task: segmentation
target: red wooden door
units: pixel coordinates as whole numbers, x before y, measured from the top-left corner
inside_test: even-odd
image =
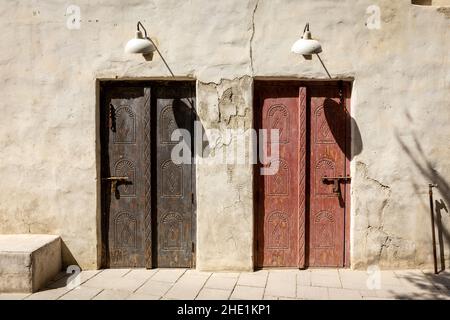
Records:
[[[304,265],[305,190],[305,118],[306,110],[305,89],[297,86],[286,86],[268,85],[257,88],[256,93],[256,108],[259,112],[258,116],[259,128],[268,130],[267,135],[268,137],[266,147],[270,156],[270,129],[279,129],[279,150],[278,171],[273,175],[261,175],[258,167],[255,178],[258,182],[257,219],[257,266],[262,267],[300,267]],[[268,163],[266,167],[272,164]]]
[[[346,213],[346,199],[348,195],[348,182],[345,178],[339,179],[335,185],[335,178],[346,177],[348,173],[346,157],[348,153],[347,134],[348,130],[344,96],[340,97],[340,87],[331,85],[325,86],[313,86],[309,87],[310,107],[310,176],[309,211],[308,219],[309,231],[309,244],[308,265],[315,267],[343,267],[345,260]]]

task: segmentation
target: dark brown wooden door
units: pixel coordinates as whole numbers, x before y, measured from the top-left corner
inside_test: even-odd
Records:
[[[150,185],[150,89],[142,87],[116,87],[114,88],[105,88],[101,110],[102,164],[101,176],[102,180],[102,210],[103,262],[106,267],[151,267],[150,236],[150,214],[151,210]],[[123,180],[115,180],[119,177],[123,177]]]
[[[316,267],[343,267],[345,260],[346,206],[349,182],[345,178],[340,180],[335,184],[336,177],[346,177],[348,173],[347,168],[346,154],[348,153],[346,113],[344,96],[340,97],[340,87],[330,85],[328,86],[312,86],[309,91],[311,108],[310,117],[311,128],[310,143],[311,147],[310,174],[310,207],[308,219],[309,225],[309,254],[308,265]],[[324,177],[331,178],[323,180]],[[346,94],[343,89],[342,94]]]
[[[305,95],[305,89],[297,86],[274,86],[259,86],[256,91],[259,128],[267,130],[268,137],[266,147],[270,156],[270,129],[279,129],[279,156],[277,173],[272,175],[261,175],[259,168],[255,174],[259,182],[257,206],[257,263],[259,267],[298,267],[304,265],[304,257],[305,243],[304,239],[305,213],[305,119],[306,110]],[[266,168],[272,164],[264,160]]]
[[[156,121],[156,132],[155,136],[156,154],[156,208],[156,266],[161,267],[193,267],[194,231],[194,222],[195,218],[193,204],[194,200],[193,175],[193,152],[191,152],[190,163],[174,163],[171,154],[173,149],[177,142],[172,141],[171,136],[175,129],[184,130],[187,144],[192,147],[194,114],[193,110],[195,102],[194,91],[193,87],[168,86],[155,87]]]
[[[192,267],[195,262],[194,258],[195,236],[194,183],[193,146],[192,142],[195,98],[195,86],[180,82],[157,82],[134,86],[122,83],[102,85],[102,103],[100,121],[102,160],[101,174],[102,184],[102,266],[107,267]],[[176,129],[182,129],[188,149],[187,163],[173,163],[171,153],[179,141],[172,141],[172,132]]]

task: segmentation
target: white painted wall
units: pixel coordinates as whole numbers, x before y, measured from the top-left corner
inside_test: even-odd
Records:
[[[124,54],[123,48],[127,40],[132,37],[138,20],[143,22],[173,71],[178,77],[192,77],[198,80],[198,108],[205,126],[226,128],[217,118],[218,111],[234,110],[240,115],[230,125],[248,128],[252,118],[252,77],[284,77],[310,79],[327,79],[317,58],[306,61],[290,52],[291,45],[300,35],[306,22],[310,22],[312,33],[323,45],[323,60],[334,78],[355,78],[352,96],[352,115],[361,134],[363,149],[352,159],[352,267],[362,267],[374,263],[384,267],[429,267],[431,262],[431,242],[427,187],[432,180],[441,186],[435,197],[450,207],[450,139],[449,112],[450,90],[449,34],[450,16],[448,8],[411,5],[411,1],[370,0],[250,0],[189,0],[121,0],[113,1],[7,0],[0,6],[0,25],[2,32],[0,44],[0,112],[0,233],[49,233],[62,235],[66,264],[75,261],[85,268],[96,268],[98,264],[96,137],[96,79],[169,77],[169,73],[158,56],[147,62],[141,56]],[[200,168],[197,173],[198,233],[197,265],[199,269],[234,269],[247,270],[252,268],[253,221],[251,167],[246,165],[231,169],[236,175],[230,179],[227,166],[219,166],[211,170]],[[370,29],[365,25],[370,15],[365,12],[370,5],[378,5],[381,13],[381,29]],[[81,8],[80,29],[67,29],[67,19],[74,18],[65,11],[71,3]],[[450,255],[450,214],[442,210],[446,260]],[[234,106],[220,100],[224,91],[231,86],[240,99]]]

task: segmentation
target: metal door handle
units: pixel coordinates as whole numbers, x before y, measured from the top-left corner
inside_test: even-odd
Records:
[[[102,180],[115,181],[113,180],[117,181],[121,181],[129,179],[128,177],[124,176],[112,176],[110,177],[102,178]]]
[[[102,178],[102,180],[111,182],[111,192],[114,193],[116,192],[117,187],[117,183],[122,182],[124,182],[128,180],[130,178],[123,176],[112,176],[110,177]]]
[[[321,178],[323,183],[333,182],[333,193],[338,196],[342,195],[341,194],[340,187],[340,183],[341,181],[346,182],[351,180],[351,177],[349,176],[345,176],[329,177],[325,176]]]

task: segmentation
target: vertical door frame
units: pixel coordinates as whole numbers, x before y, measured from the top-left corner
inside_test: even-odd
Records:
[[[197,97],[196,87],[196,79],[183,77],[167,80],[167,78],[137,79],[124,79],[104,78],[95,80],[95,103],[96,107],[95,112],[95,144],[96,166],[96,195],[97,199],[96,208],[97,260],[97,268],[102,268],[106,267],[106,255],[104,239],[105,234],[102,214],[104,205],[103,201],[102,170],[103,159],[102,132],[101,128],[103,116],[105,91],[118,87],[145,87],[150,88],[150,97],[149,101],[150,115],[150,130],[149,134],[153,134],[155,128],[152,127],[155,120],[152,118],[154,108],[151,104],[152,96],[152,91],[150,87],[160,85],[184,85],[192,87],[195,98]],[[196,181],[196,168],[195,163],[197,149],[196,151],[193,142],[192,145],[191,184],[194,197],[192,204],[192,214],[191,233],[192,241],[194,246],[192,254],[192,268],[195,268],[196,260],[197,224]],[[150,191],[152,195],[150,214],[151,220],[150,237],[146,241],[145,256],[146,264],[146,268],[155,268],[153,244],[155,215],[157,213],[153,210],[154,200],[153,193],[156,191],[151,188]],[[196,99],[193,108],[193,122],[198,120],[196,103]],[[153,175],[152,168],[150,168],[151,175]],[[153,139],[151,135],[150,140]]]
[[[346,118],[346,142],[345,140],[347,154],[345,155],[346,161],[346,175],[351,176],[351,165],[350,167],[353,152],[352,147],[352,129],[351,125],[352,121],[351,112],[351,99],[352,87],[353,83],[349,81],[343,81],[342,84],[344,96],[343,100],[345,104]],[[344,240],[344,267],[350,268],[350,249],[351,251],[350,243],[351,221],[351,187],[354,177],[351,177],[352,181],[349,183],[345,184],[345,194],[346,196],[345,201],[346,205],[345,212],[345,224],[344,233],[345,231]]]
[[[313,80],[309,81],[290,79],[276,79],[264,78],[262,79],[254,79],[253,86],[253,128],[259,131],[261,124],[261,103],[258,92],[261,87],[274,85],[275,86],[297,86],[299,89],[299,106],[302,105],[301,99],[306,98],[306,120],[311,111],[310,104],[309,88],[312,86],[334,86],[338,87],[342,85],[346,115],[345,134],[345,144],[346,148],[345,155],[345,169],[347,177],[351,175],[351,158],[352,150],[351,107],[351,96],[353,79],[337,80]],[[259,220],[259,208],[258,203],[260,202],[259,195],[260,178],[259,171],[261,166],[258,159],[257,163],[253,165],[253,220],[254,226],[253,239],[253,261],[254,269],[260,269],[258,258],[259,254],[258,250]],[[348,183],[340,186],[345,189],[345,203],[344,234],[344,268],[350,268],[350,241],[351,219],[351,184]],[[304,253],[303,257],[299,257],[299,263],[298,268],[303,269],[309,267],[307,263],[308,249],[308,238],[309,228],[308,224],[309,206],[309,196],[306,196],[304,230],[303,238],[304,242]],[[310,147],[308,139],[311,130],[309,120],[306,123],[306,152],[310,151]],[[309,185],[308,181],[310,171],[306,170],[305,175],[305,192],[309,192],[307,189]],[[306,88],[306,96],[302,97],[302,87]],[[309,157],[307,156],[305,161],[305,165],[309,165]],[[257,152],[259,152],[259,140],[258,138]],[[299,251],[302,245],[300,243]]]

